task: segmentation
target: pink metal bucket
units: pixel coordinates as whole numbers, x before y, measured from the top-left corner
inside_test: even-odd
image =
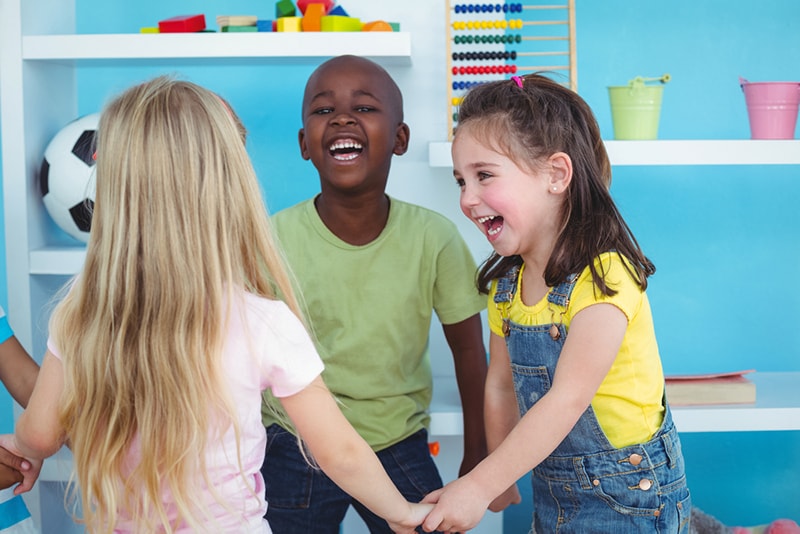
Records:
[[[800,82],[750,82],[740,77],[740,84],[744,93],[747,108],[752,139],[794,139],[800,101]]]

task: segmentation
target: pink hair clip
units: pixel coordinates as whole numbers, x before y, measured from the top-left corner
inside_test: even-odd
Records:
[[[521,77],[515,75],[510,78],[517,84],[519,88],[523,88],[523,81]]]

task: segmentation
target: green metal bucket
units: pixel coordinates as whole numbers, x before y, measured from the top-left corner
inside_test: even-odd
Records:
[[[618,140],[640,140],[657,138],[664,84],[670,80],[670,75],[666,74],[659,78],[646,78],[638,77],[632,80],[625,86],[612,86],[608,87],[613,122],[614,138]],[[645,85],[649,81],[659,81],[659,85]]]

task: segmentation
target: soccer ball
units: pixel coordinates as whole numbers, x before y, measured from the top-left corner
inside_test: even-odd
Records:
[[[74,238],[85,243],[88,241],[95,195],[95,135],[100,114],[94,113],[79,118],[64,126],[52,139],[46,147],[39,177],[43,203],[49,215],[61,229]]]

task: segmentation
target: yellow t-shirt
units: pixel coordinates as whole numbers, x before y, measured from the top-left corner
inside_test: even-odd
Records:
[[[601,427],[612,445],[618,448],[648,441],[660,427],[663,417],[662,401],[664,378],[654,330],[650,306],[646,293],[641,290],[626,269],[618,253],[604,253],[599,256],[595,264],[599,273],[605,272],[606,284],[618,292],[609,298],[594,287],[590,270],[587,266],[577,280],[562,320],[568,332],[571,320],[578,312],[595,303],[609,303],[619,308],[627,317],[628,327],[615,361],[592,400],[592,406]],[[552,323],[553,314],[545,297],[532,306],[525,305],[520,298],[523,265],[518,278],[518,286],[508,310],[508,319],[520,325],[529,326]],[[492,282],[488,303],[488,320],[492,332],[502,337],[502,318],[500,310],[493,300],[497,281]],[[557,323],[561,315],[562,308],[551,304]]]

